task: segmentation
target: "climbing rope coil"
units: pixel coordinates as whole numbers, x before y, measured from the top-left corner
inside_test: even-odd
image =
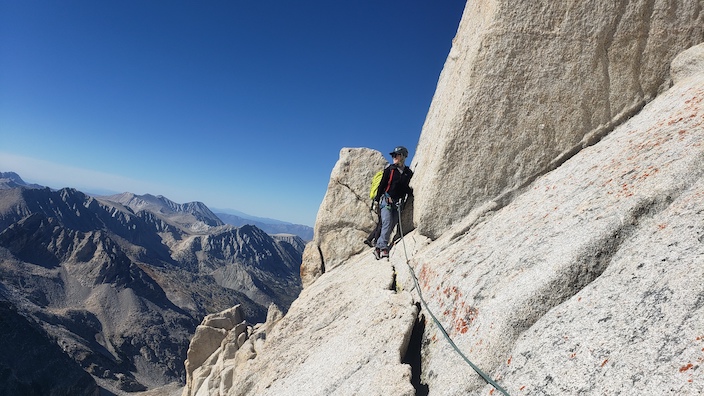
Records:
[[[451,346],[469,366],[489,384],[506,396],[510,395],[495,381],[469,360],[466,356],[453,341],[443,326],[432,312],[424,298],[417,278],[414,269],[411,267],[404,238],[404,235],[401,223],[402,215],[401,206],[400,202],[396,204],[398,212],[398,224],[401,242],[402,242],[406,264],[408,268],[414,283],[414,288],[417,290],[419,298],[423,306],[430,316],[437,327]]]

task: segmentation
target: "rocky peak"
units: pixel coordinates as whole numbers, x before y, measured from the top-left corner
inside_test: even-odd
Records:
[[[75,189],[65,188],[55,191],[48,188],[40,189],[12,189],[0,190],[0,209],[4,209],[0,213],[0,229],[3,229],[11,224],[32,213],[42,213],[49,217],[60,219],[62,223],[74,229],[84,231],[92,229],[102,222],[93,211],[96,207],[97,203],[94,199]]]
[[[299,251],[303,251],[305,247],[306,243],[301,237],[293,234],[275,234],[271,236],[274,238],[274,239],[288,244],[296,250]]]
[[[207,233],[210,228],[225,225],[206,205],[200,202],[192,202],[183,204],[179,204],[168,199],[160,195],[156,196],[150,194],[140,195],[126,192],[121,194],[110,196],[99,197],[100,201],[117,203],[129,208],[136,213],[144,211],[151,213],[167,222],[174,224],[190,232],[197,233]]]
[[[44,187],[36,184],[27,184],[17,173],[13,172],[0,172],[0,189],[5,189],[21,187],[32,188],[42,188]]]

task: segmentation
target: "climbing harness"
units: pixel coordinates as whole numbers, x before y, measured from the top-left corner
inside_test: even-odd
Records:
[[[445,329],[430,309],[427,303],[423,297],[421,289],[413,268],[411,267],[404,239],[404,235],[401,223],[401,203],[399,202],[396,204],[398,212],[398,224],[401,242],[402,242],[406,264],[412,276],[415,288],[424,307],[440,331],[451,346],[462,358],[466,363],[489,384],[506,396],[510,396],[505,390],[474,364],[467,358],[450,337]]]

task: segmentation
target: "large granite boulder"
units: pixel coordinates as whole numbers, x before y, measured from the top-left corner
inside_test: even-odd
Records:
[[[638,111],[649,101],[669,86],[668,69],[670,61],[681,51],[704,40],[704,17],[701,0],[647,0],[530,2],[470,0],[466,6],[462,20],[443,70],[414,156],[415,222],[420,232],[432,238],[438,238],[447,227],[487,201],[496,200],[503,205],[521,187],[562,163],[581,148],[593,143]]]
[[[349,258],[367,248],[362,242],[374,228],[377,220],[376,214],[370,210],[369,191],[373,175],[389,163],[379,151],[365,148],[342,148],[338,161],[332,171],[327,191],[318,212],[314,229],[314,239],[307,244],[303,254],[301,269],[301,278],[304,288],[325,272],[338,266]]]

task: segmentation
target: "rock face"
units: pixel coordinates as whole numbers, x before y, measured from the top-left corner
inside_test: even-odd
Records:
[[[202,383],[198,380],[203,378],[203,376],[195,376],[196,380],[194,382],[194,371],[202,366],[205,361],[217,350],[220,348],[223,341],[227,340],[223,346],[223,353],[229,356],[228,348],[237,351],[247,338],[251,330],[244,321],[242,311],[238,304],[237,306],[219,313],[206,316],[197,328],[188,350],[187,359],[185,363],[187,383],[186,386],[189,389],[198,389]]]
[[[60,347],[53,342],[41,329],[39,325],[30,322],[24,317],[16,312],[9,303],[0,300],[0,337],[2,341],[0,345],[0,394],[7,395],[15,395],[38,396],[46,395],[67,396],[96,396],[100,395],[100,390],[94,379],[74,361],[64,354]]]
[[[471,395],[497,394],[446,341],[431,312],[464,355],[513,395],[604,394],[669,394],[698,395],[704,393],[704,243],[704,43],[675,56],[694,42],[704,40],[702,1],[567,2],[544,4],[470,1],[441,79],[416,154],[416,229],[392,249],[390,261],[375,261],[361,242],[365,222],[362,205],[354,205],[364,184],[354,177],[370,171],[364,150],[343,150],[317,221],[315,240],[306,248],[304,290],[285,316],[267,324],[268,329],[241,359],[223,359],[216,349],[200,368],[202,387],[184,391],[184,395],[315,395],[388,394]]]
[[[555,170],[539,178],[510,203],[479,218],[469,218],[417,253],[412,261],[430,306],[449,330],[458,346],[501,382],[511,394],[698,394],[704,390],[704,380],[694,374],[704,361],[704,284],[693,279],[701,279],[704,225],[701,219],[704,165],[704,69],[697,77],[681,81],[597,144],[582,151]],[[458,365],[448,354],[434,327],[428,327],[423,355],[424,378],[433,394],[480,393],[483,383],[467,366]]]
[[[319,209],[315,224],[313,241],[307,244],[303,254],[303,261],[301,267],[301,278],[304,287],[326,272],[341,264],[349,257],[362,251],[366,246],[361,243],[375,227],[376,215],[370,209],[369,189],[373,175],[379,170],[383,169],[388,163],[379,151],[363,148],[356,149],[345,148],[340,151],[340,157],[332,171],[327,191]]]
[[[704,40],[704,17],[701,0],[569,1],[535,3],[498,0],[469,0],[439,81],[414,158],[415,221],[420,232],[435,239],[451,224],[459,221],[474,209],[491,200],[507,201],[516,190],[557,166],[581,148],[594,142],[635,113],[669,85],[668,64],[679,52]]]

